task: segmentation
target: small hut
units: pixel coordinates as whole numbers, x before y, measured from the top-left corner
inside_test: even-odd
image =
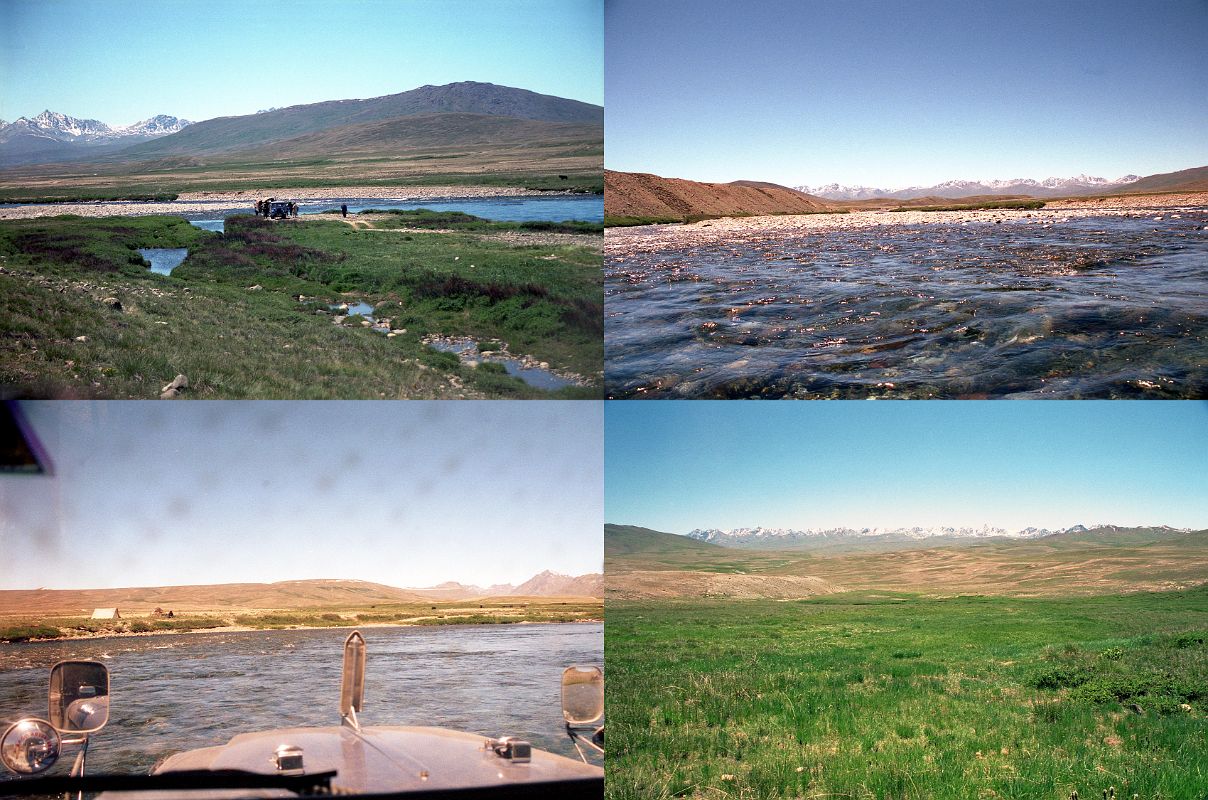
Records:
[[[94,619],[103,619],[107,620],[112,619],[122,619],[118,608],[96,608],[93,612],[91,618]]]

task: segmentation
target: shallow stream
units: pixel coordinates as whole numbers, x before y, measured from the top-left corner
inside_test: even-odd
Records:
[[[742,241],[642,247],[642,230],[609,230],[606,251],[606,386],[609,397],[765,398],[888,397],[1205,397],[1208,385],[1208,210],[1193,209],[1122,217],[1059,219],[1020,216],[1001,224],[977,222],[842,228],[815,232],[771,233]]]

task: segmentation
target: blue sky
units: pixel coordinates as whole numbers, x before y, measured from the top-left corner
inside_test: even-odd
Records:
[[[163,112],[195,121],[317,101],[381,96],[432,84],[472,80],[518,87],[597,104],[603,104],[602,0],[287,0],[283,2],[225,0],[0,0],[0,118],[9,121],[48,109],[112,124],[129,124]]]
[[[914,401],[868,402],[624,401],[605,404],[605,505],[607,521],[682,534],[695,528],[774,527],[796,528],[930,526],[1068,527],[1076,524],[1165,525],[1208,528],[1208,402],[1102,401]]]
[[[771,0],[754,4],[719,0],[606,0],[606,167],[707,181],[764,180],[790,185],[838,182],[893,188],[959,178],[1065,177],[1083,173],[1114,179],[1130,172],[1142,175],[1208,165],[1208,3],[1203,0],[1001,0],[997,2],[864,0]]]
[[[184,403],[51,401],[22,403],[25,416],[50,454],[54,476],[0,475],[0,588],[89,588],[339,578],[361,579],[396,586],[427,586],[449,580],[482,585],[526,580],[542,570],[578,574],[602,571],[602,404],[581,402],[252,402],[230,401]]]

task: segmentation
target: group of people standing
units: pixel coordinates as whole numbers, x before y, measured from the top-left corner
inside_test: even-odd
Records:
[[[273,205],[283,205],[272,198],[267,199],[269,200],[256,201],[255,206],[255,212],[257,216],[263,216],[268,219],[271,215]],[[298,215],[298,207],[297,202],[289,201],[286,210],[288,216],[296,218]]]

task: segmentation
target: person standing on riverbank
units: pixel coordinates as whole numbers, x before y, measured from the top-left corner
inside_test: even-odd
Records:
[[[341,208],[342,217],[346,218],[347,216],[347,204],[343,204],[342,203]]]

